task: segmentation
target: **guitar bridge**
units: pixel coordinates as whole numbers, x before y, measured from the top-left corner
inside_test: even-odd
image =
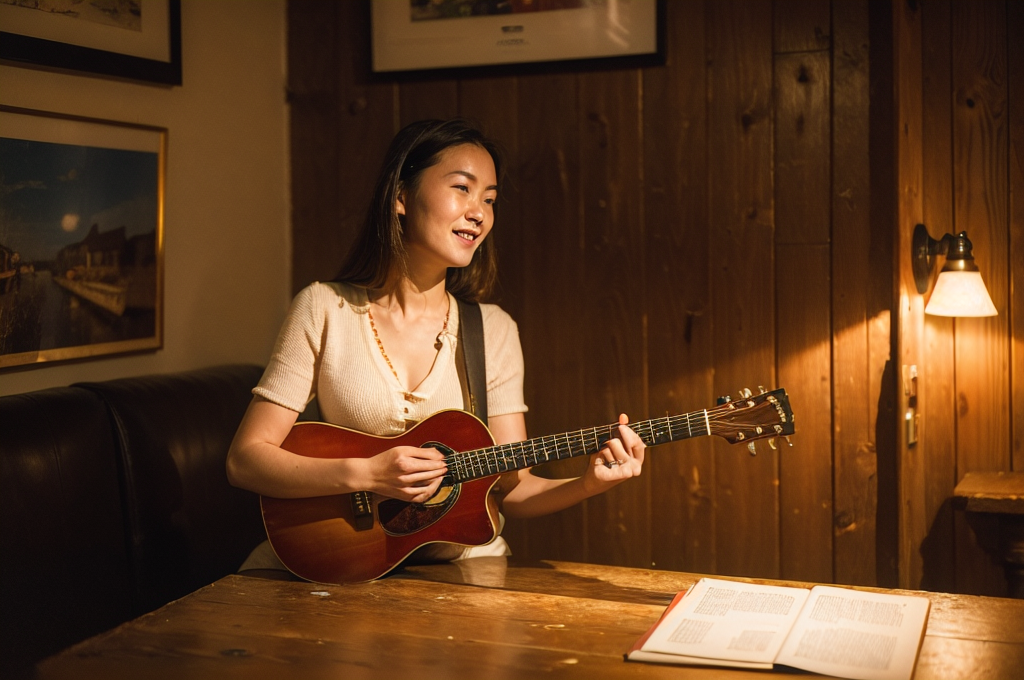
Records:
[[[361,491],[350,494],[353,514],[353,524],[356,531],[364,531],[373,528],[373,516],[372,501],[370,497],[370,493],[366,491]]]

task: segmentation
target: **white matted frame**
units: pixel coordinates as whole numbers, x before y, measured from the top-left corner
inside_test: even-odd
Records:
[[[0,5],[0,60],[13,64],[70,72],[78,72],[169,85],[182,85],[181,29],[180,0],[133,0],[122,15],[136,21],[111,21],[106,23],[88,18],[110,16],[109,12],[91,3],[77,3],[66,0],[4,0]]]
[[[0,369],[162,348],[163,338],[163,220],[167,129],[49,113],[0,105],[0,172],[4,185],[0,197]]]
[[[433,69],[470,69],[500,65],[623,60],[628,59],[642,63],[660,63],[664,60],[661,20],[664,9],[663,0],[551,0],[476,2],[468,0],[372,0],[372,63],[374,72],[403,72]],[[484,12],[459,17],[458,9]],[[516,11],[523,7],[532,7],[532,11]]]

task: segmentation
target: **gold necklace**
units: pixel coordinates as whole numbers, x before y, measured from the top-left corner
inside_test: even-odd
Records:
[[[401,386],[401,381],[391,361],[386,352],[375,325],[372,314],[372,302],[367,309],[369,321],[374,338],[381,354],[395,378]],[[451,306],[451,299],[446,295],[448,302],[448,306],[442,328],[437,337],[434,345],[435,349],[439,351],[443,345],[441,338],[447,330],[449,321]]]

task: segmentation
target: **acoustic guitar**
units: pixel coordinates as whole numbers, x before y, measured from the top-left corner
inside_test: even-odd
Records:
[[[262,512],[270,543],[285,566],[297,576],[316,583],[339,584],[372,580],[387,574],[419,547],[438,541],[468,546],[483,545],[495,539],[500,529],[496,496],[489,492],[501,474],[553,461],[596,453],[618,432],[615,424],[496,446],[485,424],[472,415],[456,409],[438,412],[397,437],[379,437],[324,423],[304,422],[295,424],[281,447],[296,454],[316,458],[368,458],[395,446],[434,447],[446,455],[448,470],[435,496],[423,503],[412,503],[364,492],[298,499],[261,498]],[[715,408],[628,424],[648,447],[713,434],[733,443],[747,442],[752,454],[755,440],[767,438],[773,449],[775,436],[787,437],[794,433],[793,416],[784,388],[753,395],[747,390],[735,401],[726,398]]]

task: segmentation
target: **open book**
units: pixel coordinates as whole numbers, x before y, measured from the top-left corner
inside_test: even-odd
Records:
[[[688,591],[680,592],[655,624],[626,655],[626,659],[662,663],[725,666],[767,670],[777,664],[854,680],[908,680],[912,677],[931,603],[926,597],[864,592],[843,587],[816,586],[811,589],[753,584],[703,578]]]

